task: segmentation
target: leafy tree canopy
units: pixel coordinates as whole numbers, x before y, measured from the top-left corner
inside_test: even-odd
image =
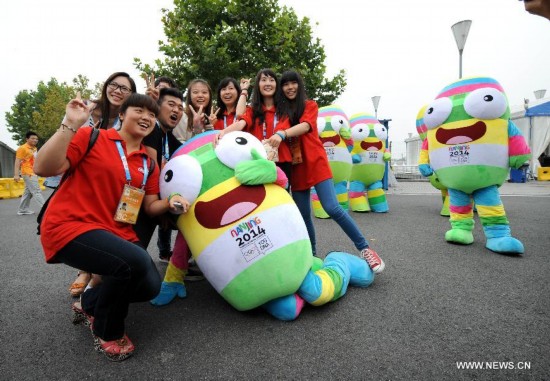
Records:
[[[51,78],[47,83],[40,81],[36,90],[23,90],[18,93],[12,106],[10,111],[6,112],[5,117],[8,131],[12,133],[12,138],[22,144],[25,142],[25,134],[29,131],[34,131],[40,136],[40,145],[42,144],[53,135],[59,126],[64,116],[66,104],[75,96],[77,91],[80,91],[83,98],[92,98],[98,95],[97,84],[93,90],[89,90],[89,81],[85,76],[79,75],[72,82],[72,86],[64,82],[60,83],[55,78]]]
[[[292,8],[280,7],[276,0],[174,0],[175,8],[171,11],[163,9],[163,23],[167,42],[159,41],[159,49],[165,56],[164,61],[157,59],[154,67],[144,63],[138,58],[133,59],[137,68],[145,72],[172,77],[183,89],[191,79],[202,78],[208,81],[214,90],[221,79],[228,76],[237,78],[246,77],[254,78],[257,71],[263,68],[271,68],[279,74],[288,69],[296,70],[302,74],[307,88],[308,96],[322,105],[329,105],[343,92],[346,84],[344,69],[331,79],[325,78],[325,55],[324,48],[318,38],[313,39],[311,26],[308,18],[299,19]]]

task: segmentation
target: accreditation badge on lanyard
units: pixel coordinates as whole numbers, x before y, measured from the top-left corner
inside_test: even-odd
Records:
[[[127,182],[124,187],[114,218],[115,221],[124,223],[135,224],[145,195],[145,190],[144,190],[148,175],[147,159],[143,155],[143,169],[144,175],[141,189],[131,186],[131,177],[127,160],[120,141],[116,141],[116,143],[121,159],[125,172]]]

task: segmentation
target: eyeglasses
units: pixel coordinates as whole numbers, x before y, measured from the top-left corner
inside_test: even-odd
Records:
[[[107,85],[111,90],[116,91],[118,88],[123,94],[127,94],[131,93],[132,90],[126,86],[118,84],[119,83],[113,82],[111,82]]]

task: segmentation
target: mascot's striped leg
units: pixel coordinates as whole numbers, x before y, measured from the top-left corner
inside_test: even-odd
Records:
[[[372,211],[378,213],[384,213],[389,211],[389,207],[387,201],[386,195],[384,191],[382,181],[378,181],[368,186],[367,191],[368,202]]]
[[[318,196],[314,187],[312,187],[311,190],[311,198],[314,215],[316,218],[327,219],[331,217],[325,212],[325,211],[322,206]]]
[[[450,216],[449,205],[450,202],[449,193],[447,189],[443,189],[441,190],[442,200],[442,204],[443,202],[442,208],[440,212],[440,215],[445,216]]]
[[[347,185],[348,185],[347,181],[341,181],[343,182],[335,183],[334,186],[336,195],[339,203],[345,211],[349,211],[349,198]]]
[[[450,216],[451,230],[447,231],[445,235],[446,241],[461,244],[471,244],[474,240],[472,232],[474,225],[471,196],[459,190],[449,189],[450,204],[449,208],[450,212]]]
[[[307,302],[315,306],[319,306],[338,299],[346,293],[349,284],[360,287],[368,287],[374,280],[374,274],[365,260],[351,254],[340,252],[333,252],[327,255],[320,269],[309,271],[297,293]]]
[[[501,201],[499,192],[497,186],[491,186],[480,190],[476,190],[473,195],[478,214],[484,230],[487,239],[486,246],[489,250],[499,253],[513,253],[522,254],[524,251],[524,246],[520,241],[512,237],[508,220],[505,213],[504,207]]]
[[[365,184],[359,181],[350,181],[349,197],[349,201],[350,205],[352,211],[357,212],[368,212],[371,210],[369,204],[365,195],[366,189]]]
[[[181,232],[178,232],[175,241],[173,254],[170,259],[163,282],[162,283],[160,292],[155,298],[150,301],[151,304],[159,306],[170,304],[169,303],[177,296],[184,299],[187,295],[184,283],[184,278],[188,270],[189,248]]]

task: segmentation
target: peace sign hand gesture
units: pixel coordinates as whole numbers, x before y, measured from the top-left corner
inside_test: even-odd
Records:
[[[217,120],[217,115],[220,110],[219,106],[216,110],[215,109],[212,113],[213,108],[212,106],[210,115],[208,117],[209,123],[213,126],[215,125],[218,119]]]
[[[145,80],[146,84],[146,89],[145,94],[147,95],[156,101],[158,101],[159,95],[159,91],[160,90],[155,87],[155,76],[153,72],[149,77],[147,73],[142,73],[142,78]]]
[[[241,90],[248,90],[250,85],[250,78],[241,78],[240,80],[240,84]]]
[[[82,100],[81,96],[80,91],[78,91],[75,98],[70,101],[69,102],[66,107],[66,112],[65,117],[63,123],[76,130],[85,124],[89,118],[92,111],[96,104],[90,101],[88,105]]]
[[[203,111],[203,106],[201,105],[198,110],[199,111],[195,111],[193,105],[189,105],[190,109],[193,115],[193,134],[197,134],[202,132],[204,127],[204,121],[205,115]]]

